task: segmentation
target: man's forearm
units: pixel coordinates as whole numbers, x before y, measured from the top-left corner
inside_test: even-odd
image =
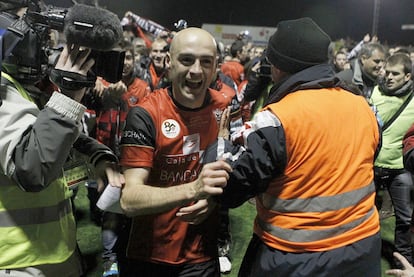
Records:
[[[72,100],[62,95],[55,93],[50,100],[45,108],[39,112],[37,119],[34,123],[23,135],[20,141],[15,148],[13,158],[15,165],[14,178],[23,189],[27,191],[39,191],[43,189],[62,174],[62,168],[68,156],[74,142],[78,138],[80,131],[80,120],[85,110],[83,106]]]
[[[127,188],[123,189],[121,197],[121,207],[129,217],[160,213],[168,211],[172,209],[190,204],[194,199],[195,191],[191,189],[192,184],[190,183],[168,187],[155,187],[141,184],[141,185],[136,184],[132,185],[133,189]],[[126,181],[128,184],[128,177]]]

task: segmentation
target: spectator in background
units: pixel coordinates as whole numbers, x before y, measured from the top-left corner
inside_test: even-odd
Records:
[[[342,71],[337,74],[338,78],[344,81],[357,85],[362,92],[364,96],[368,99],[370,98],[373,88],[377,85],[378,79],[385,61],[386,55],[386,50],[381,44],[377,43],[365,43],[362,47],[359,53],[358,58],[350,62],[351,68]]]
[[[337,73],[338,78],[346,82],[356,85],[362,92],[365,98],[369,101],[373,90],[376,85],[383,80],[383,68],[387,53],[385,47],[379,43],[366,41],[366,43],[361,43],[361,47],[358,54],[358,57],[350,62],[350,69],[346,69]],[[387,189],[377,187],[377,203],[381,202],[380,218],[384,219],[393,215],[393,208],[391,198]],[[375,112],[375,107],[372,108]]]
[[[375,161],[375,182],[377,189],[383,188],[388,190],[394,208],[396,221],[395,230],[395,246],[398,252],[404,256],[408,261],[412,262],[412,248],[410,227],[412,210],[411,205],[411,191],[413,184],[412,178],[410,173],[404,169],[402,145],[403,145],[403,138],[412,124],[414,124],[414,113],[413,84],[411,78],[411,61],[407,54],[398,53],[391,56],[387,59],[384,68],[385,74],[384,81],[374,88],[370,101],[376,108],[383,123],[382,130],[382,145],[379,153]]]
[[[256,45],[252,45],[252,46],[249,50],[249,61],[250,61],[261,56],[263,54],[264,48],[263,46]]]
[[[337,73],[346,69],[350,69],[350,67],[349,62],[348,62],[346,53],[339,51],[334,55],[334,57],[332,61],[335,72]]]
[[[243,65],[247,60],[247,56],[248,56],[244,41],[241,39],[236,39],[231,45],[230,49],[231,59],[223,62],[221,66],[221,70],[225,75],[230,77],[236,84],[237,88],[244,79],[244,69]]]
[[[141,60],[139,63],[140,68],[137,73],[137,77],[147,82],[149,85],[152,91],[159,88],[164,88],[169,84],[167,78],[166,58],[168,51],[169,45],[165,39],[161,38],[156,38],[152,43],[149,53],[149,58]]]
[[[125,55],[122,76],[122,80],[114,84],[109,83],[105,80],[101,78],[97,78],[97,83],[93,92],[95,95],[89,101],[95,103],[95,111],[97,116],[96,133],[96,139],[100,142],[109,147],[119,158],[120,154],[119,145],[127,114],[130,109],[135,106],[146,96],[150,93],[150,88],[146,82],[136,77],[134,73],[135,58],[134,47],[131,42],[125,40],[120,43],[120,48],[125,51]],[[112,212],[104,211],[102,215],[102,228],[101,232],[103,249],[103,277],[118,276],[120,270],[117,262],[125,257],[126,247],[125,236],[128,234],[130,222],[124,215]],[[89,194],[93,193],[89,190]]]
[[[363,39],[352,48],[347,54],[347,60],[349,61],[354,59],[358,57],[359,53],[361,50],[364,44],[366,44],[370,42],[377,43],[378,43],[378,37],[376,36],[372,36],[372,39],[370,35],[371,34],[366,34]]]
[[[264,49],[266,49],[262,46],[255,46],[254,49],[254,57],[252,58],[258,58],[262,56],[264,52]]]
[[[136,61],[140,61],[143,56],[145,57],[149,55],[149,49],[146,47],[145,42],[142,38],[138,37],[134,37],[136,38],[133,38],[132,43],[134,47],[135,58],[133,59]]]

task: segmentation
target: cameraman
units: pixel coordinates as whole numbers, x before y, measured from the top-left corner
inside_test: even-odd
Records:
[[[81,82],[95,62],[88,58],[90,49],[81,49],[75,45],[67,45],[62,52],[55,67],[57,71],[61,73],[60,92],[54,92],[44,107],[40,110],[31,100],[30,94],[21,85],[17,76],[18,70],[13,71],[9,63],[7,74],[2,71],[2,84],[0,88],[0,154],[0,226],[0,276],[82,276],[81,262],[76,249],[76,227],[70,200],[71,193],[66,179],[62,175],[62,169],[73,147],[90,157],[90,161],[94,166],[102,184],[104,177],[109,183],[121,186],[124,181],[123,177],[116,169],[116,156],[105,146],[80,133],[81,121],[86,108],[79,103],[86,91]],[[64,83],[78,83],[76,89],[63,88]],[[2,17],[2,24],[8,21]],[[15,48],[20,47],[18,42]],[[16,57],[22,59],[26,57]]]

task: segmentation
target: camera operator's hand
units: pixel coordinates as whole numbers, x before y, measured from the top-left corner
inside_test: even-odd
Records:
[[[80,49],[80,46],[76,45],[66,45],[63,50],[56,64],[55,69],[78,74],[86,76],[88,72],[94,64],[95,61],[92,59],[87,59],[91,51],[90,49]],[[61,92],[75,100],[80,102],[86,92],[86,88],[71,91],[67,90],[63,90],[61,87]]]
[[[102,97],[103,94],[106,88],[105,84],[104,83],[102,78],[98,76],[95,82],[95,86],[92,90],[93,93],[98,97]]]
[[[118,164],[111,162],[103,160],[97,164],[95,169],[97,177],[98,191],[98,192],[102,192],[103,191],[105,187],[105,183],[106,183],[114,187],[117,187],[122,188],[122,187],[125,183],[125,179],[119,168]]]

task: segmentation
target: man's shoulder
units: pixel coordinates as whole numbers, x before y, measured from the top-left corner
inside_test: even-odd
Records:
[[[244,68],[242,64],[238,61],[232,60],[228,61],[227,61],[223,63],[221,67],[224,68]]]
[[[133,79],[133,81],[128,87],[127,91],[131,94],[137,94],[141,97],[144,95],[148,94],[151,90],[149,84],[145,81],[137,77]]]
[[[168,110],[171,110],[172,104],[172,100],[168,92],[168,88],[164,88],[162,89],[158,89],[151,92],[138,103],[137,107],[139,107],[139,109],[143,109],[154,116],[155,115],[161,113],[163,113]]]
[[[131,86],[138,87],[149,87],[147,82],[142,79],[138,77],[135,77],[131,85]]]
[[[209,87],[209,91],[213,104],[217,106],[225,106],[230,105],[231,101],[235,94],[235,93],[231,95],[226,92],[220,91],[210,88]]]
[[[352,69],[346,69],[342,71],[341,71],[336,74],[336,78],[337,76],[340,80],[348,82],[352,82],[354,71],[353,73]]]

